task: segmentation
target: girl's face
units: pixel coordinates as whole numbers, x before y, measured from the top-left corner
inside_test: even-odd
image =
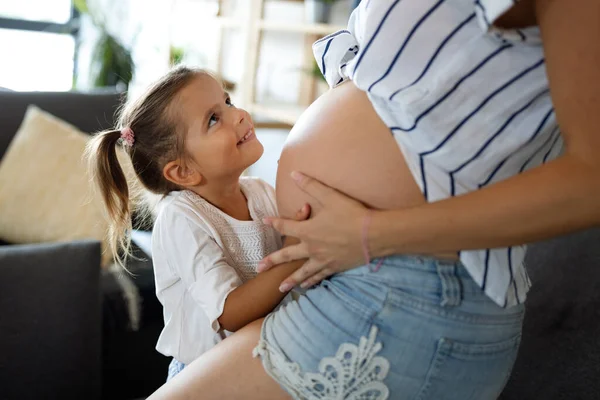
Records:
[[[177,102],[173,111],[180,114],[184,119],[184,125],[187,129],[185,140],[186,155],[191,158],[193,162],[188,164],[189,168],[197,169],[205,181],[238,178],[244,170],[257,161],[263,155],[263,147],[256,137],[251,117],[246,111],[237,108],[232,104],[228,95],[214,78],[203,73],[197,77],[179,93]]]

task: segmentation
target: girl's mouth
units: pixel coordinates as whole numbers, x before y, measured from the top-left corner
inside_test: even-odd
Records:
[[[255,136],[254,130],[252,128],[238,141],[237,145],[240,145],[254,138]]]

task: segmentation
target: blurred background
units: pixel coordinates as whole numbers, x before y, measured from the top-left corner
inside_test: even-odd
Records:
[[[99,194],[91,190],[89,172],[82,156],[91,133],[113,127],[115,114],[121,103],[136,96],[173,66],[181,63],[207,69],[221,78],[235,105],[252,113],[258,137],[266,148],[263,157],[246,172],[274,185],[278,158],[291,127],[305,108],[328,88],[313,58],[311,44],[319,38],[346,27],[348,17],[359,1],[345,0],[0,0],[0,355],[0,399],[129,400],[145,398],[165,382],[169,360],[154,349],[164,324],[162,308],[156,297],[150,242],[152,223],[134,216],[133,257],[127,260],[127,272],[115,262],[107,246],[106,235],[108,228]]]
[[[174,64],[182,63],[202,67],[220,75],[225,81],[236,105],[247,109],[258,122],[260,138],[266,146],[265,157],[248,172],[274,183],[274,165],[286,134],[296,118],[326,87],[312,56],[311,44],[320,37],[345,27],[349,15],[358,2],[350,0],[265,0],[24,0],[0,2],[0,47],[4,60],[0,65],[0,87],[17,91],[80,91],[119,90],[133,97]]]

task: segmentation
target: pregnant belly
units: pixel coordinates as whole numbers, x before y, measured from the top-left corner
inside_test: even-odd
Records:
[[[318,98],[302,115],[291,131],[283,149],[279,162],[276,185],[277,201],[281,215],[290,217],[306,202],[310,202],[310,198],[296,187],[289,175],[291,171],[297,170],[315,178],[373,208],[382,209],[391,209],[408,207],[423,204],[425,200],[407,166],[401,151],[389,130],[379,118],[367,96],[350,81],[329,91]]]
[[[287,138],[279,161],[276,182],[276,194],[280,215],[290,218],[306,203],[311,203],[311,198],[299,189],[290,177],[292,171],[296,170],[311,176],[372,208],[379,209],[399,209],[420,205],[426,202],[407,165],[400,149],[387,126],[379,118],[365,93],[356,87],[352,82],[348,82],[322,95],[302,114]],[[457,259],[456,254],[440,253],[433,255],[446,259]]]

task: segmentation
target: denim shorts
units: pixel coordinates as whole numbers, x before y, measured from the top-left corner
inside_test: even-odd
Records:
[[[167,378],[167,382],[175,376],[185,368],[185,364],[184,364],[173,358],[170,363],[168,369]]]
[[[488,400],[497,399],[508,379],[515,360],[520,342],[524,309],[523,305],[502,309],[485,295],[460,262],[410,256],[387,257],[378,271],[365,266],[341,273],[323,281],[293,302],[270,314],[263,323],[260,341],[253,354],[260,357],[266,371],[295,399],[325,399]]]

